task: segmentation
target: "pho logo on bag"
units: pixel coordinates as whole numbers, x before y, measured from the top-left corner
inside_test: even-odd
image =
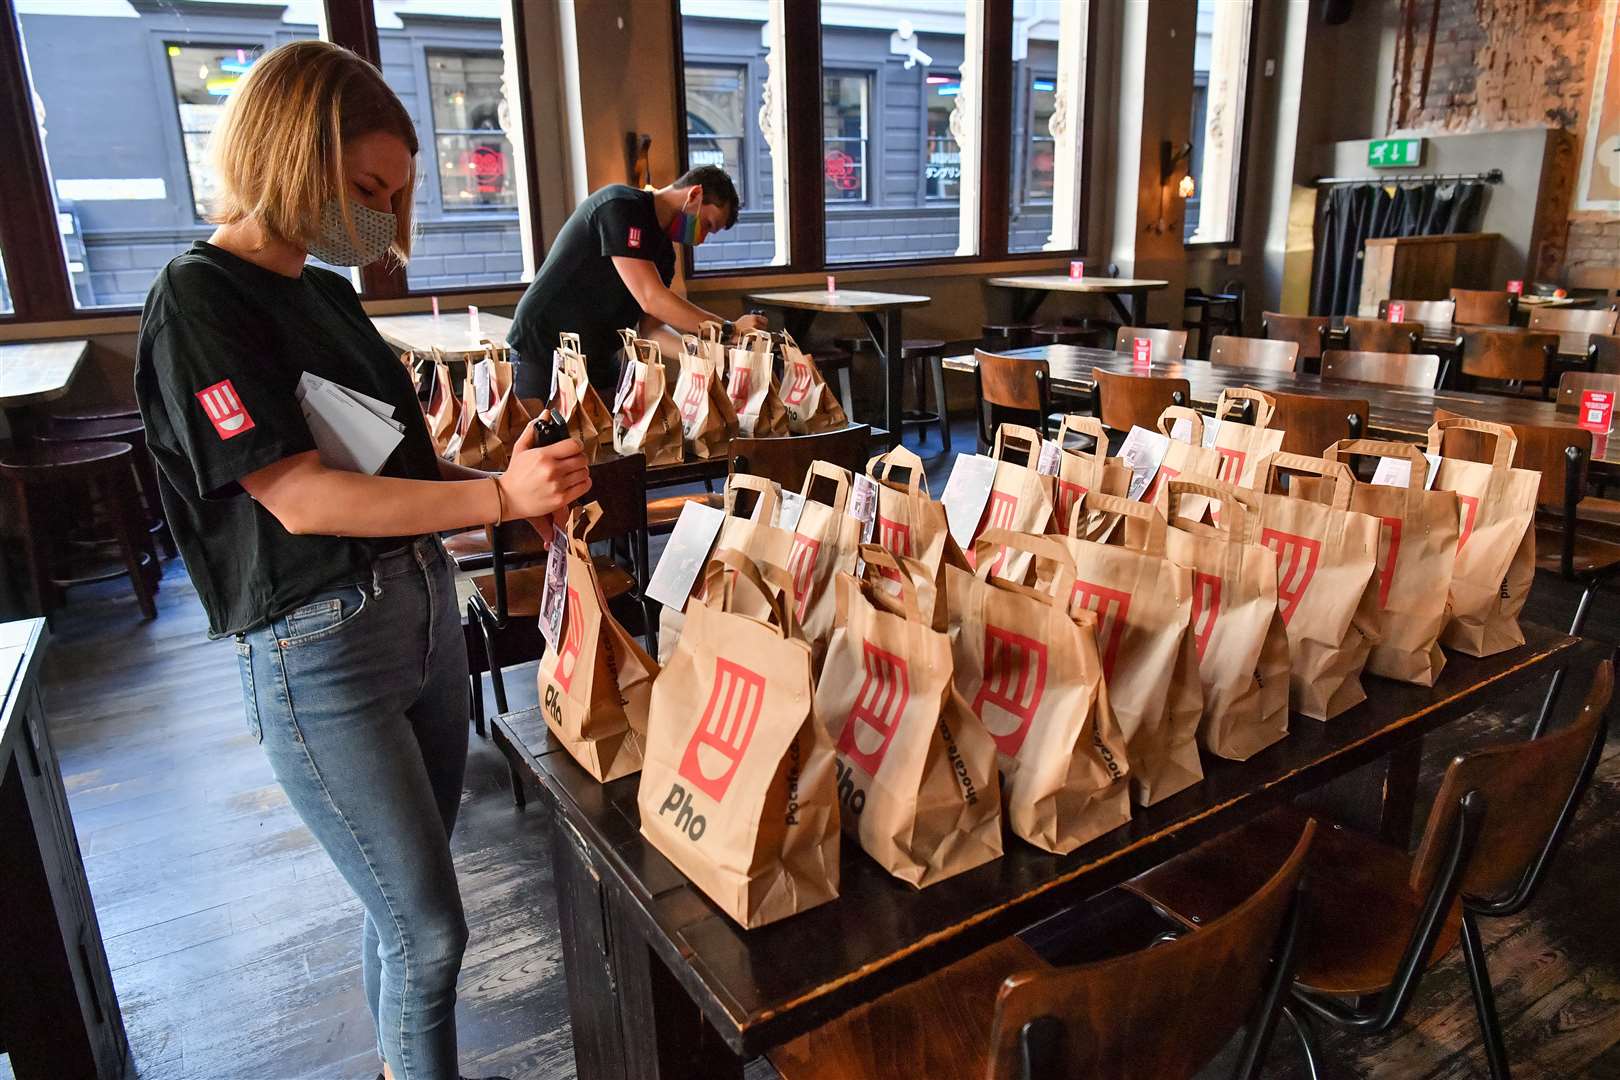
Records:
[[[806,402],[813,384],[813,373],[809,363],[805,361],[792,363],[789,375],[790,381],[783,394],[782,399],[784,405],[797,406]]]
[[[699,409],[707,397],[708,380],[709,376],[705,373],[694,373],[689,376],[686,394],[681,403],[680,409],[683,420],[689,425],[695,422]]]
[[[748,368],[733,366],[729,376],[728,393],[736,411],[740,413],[744,412],[750,395],[752,376],[752,371]]]
[[[1057,483],[1057,520],[1061,523],[1067,523],[1074,504],[1089,490],[1084,486],[1070,481],[1059,479]]]
[[[1387,609],[1387,602],[1396,569],[1399,549],[1402,537],[1402,518],[1393,516],[1380,517],[1381,529],[1388,529],[1389,542],[1379,570],[1379,610]]]
[[[230,379],[224,379],[195,394],[221,440],[232,438],[256,426],[235,391]]]
[[[908,557],[912,556],[909,525],[893,521],[883,516],[880,512],[877,516],[878,535],[880,546],[894,554]]]
[[[1165,466],[1161,464],[1154,477],[1148,491],[1144,493],[1141,501],[1145,503],[1151,503],[1155,501],[1159,488],[1163,485],[1178,478],[1180,474],[1179,470]]]
[[[1097,620],[1097,642],[1102,661],[1105,678],[1111,677],[1116,659],[1125,633],[1131,597],[1127,592],[1087,582],[1076,582],[1071,596],[1070,610],[1085,610],[1095,613]]]
[[[1242,474],[1246,461],[1246,452],[1239,450],[1217,447],[1221,460],[1218,478],[1223,482],[1231,484],[1237,484]]]
[[[1262,531],[1261,544],[1275,552],[1278,558],[1278,580],[1279,610],[1286,625],[1313,578],[1319,561],[1321,545],[1319,540],[1268,528]]]
[[[1202,661],[1207,646],[1218,618],[1222,591],[1222,582],[1219,575],[1195,571],[1193,575],[1193,597],[1192,622],[1198,658]]]
[[[986,511],[986,525],[984,531],[995,529],[1012,529],[1018,503],[1017,495],[992,489]],[[1006,561],[1009,549],[1001,546],[991,567],[990,573],[995,574],[1000,572]]]
[[[814,572],[821,544],[819,540],[795,532],[787,561],[787,569],[791,577],[796,599],[796,617],[802,621],[809,603]]]
[[[1015,757],[1026,737],[1043,695],[1047,674],[1047,648],[1044,643],[987,623],[984,642],[985,673],[972,707],[1002,753]]]
[[[878,648],[869,642],[863,642],[863,680],[838,743],[838,753],[849,759],[869,776],[875,776],[891,744],[909,699],[909,676],[906,662],[901,658]]]
[[[580,601],[578,591],[571,587],[567,589],[566,604],[566,627],[563,645],[559,652],[554,674],[555,681],[564,693],[569,691],[581,650],[584,633],[584,621],[580,611]]]
[[[1459,493],[1458,498],[1461,511],[1461,517],[1459,537],[1457,549],[1459,553],[1470,536],[1475,526],[1479,501],[1479,496],[1463,495]]]
[[[762,707],[765,684],[763,676],[727,659],[716,658],[713,685],[701,718],[687,746],[678,773],[716,803],[723,800],[752,738]]]

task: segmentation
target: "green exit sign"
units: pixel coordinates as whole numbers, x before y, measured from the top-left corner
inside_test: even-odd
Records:
[[[1411,167],[1419,166],[1422,161],[1424,140],[1420,138],[1374,140],[1369,142],[1367,159],[1369,167],[1382,168]]]

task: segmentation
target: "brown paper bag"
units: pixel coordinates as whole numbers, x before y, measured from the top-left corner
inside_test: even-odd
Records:
[[[944,506],[930,497],[921,458],[903,446],[898,446],[886,453],[869,459],[866,471],[868,477],[878,482],[878,503],[871,540],[893,554],[915,559],[937,574],[949,555],[952,561],[965,568],[967,563],[949,532]],[[908,476],[903,482],[892,477],[896,469],[903,469]]]
[[[1258,543],[1258,498],[1249,491],[1195,476],[1168,481],[1156,506],[1167,520],[1166,553],[1171,561],[1192,571],[1193,602],[1190,631],[1196,648],[1203,701],[1199,740],[1208,751],[1222,757],[1241,761],[1286,736],[1288,729],[1290,659],[1286,629],[1278,608],[1276,554]],[[1180,504],[1188,499],[1219,501],[1218,525],[1180,514]]]
[[[1166,454],[1141,501],[1152,504],[1158,502],[1160,490],[1165,483],[1185,476],[1217,477],[1223,459],[1213,447],[1203,447],[1204,418],[1194,410],[1181,406],[1168,406],[1160,415],[1157,422],[1158,430],[1170,439]],[[1200,501],[1200,496],[1188,496],[1181,501],[1182,513],[1195,520],[1201,519],[1208,504]],[[1177,420],[1188,420],[1190,427],[1189,442],[1171,436]]]
[[[446,454],[459,427],[460,405],[454,390],[449,366],[440,350],[434,348],[432,352],[433,372],[429,398],[424,411],[426,422],[435,451],[442,457]]]
[[[655,340],[636,338],[630,330],[620,330],[624,340],[623,367],[613,409],[615,451],[622,456],[645,453],[648,467],[679,463],[682,459],[683,439],[680,414],[672,399],[659,345]]]
[[[1224,482],[1247,488],[1253,488],[1258,464],[1264,457],[1280,451],[1285,434],[1283,430],[1269,426],[1275,411],[1275,399],[1256,389],[1244,387],[1223,389],[1218,399],[1215,416],[1221,421],[1215,435],[1214,446],[1221,458],[1221,468],[1218,478]],[[1244,402],[1254,402],[1253,424],[1244,424],[1228,418],[1229,413],[1239,413]]]
[[[832,633],[816,694],[816,713],[828,729],[838,754],[838,794],[843,827],[884,869],[919,889],[1001,856],[1001,804],[994,743],[953,687],[952,647],[947,634],[933,630],[917,606],[916,589],[902,575],[899,598],[843,572],[836,581],[837,628]],[[892,556],[873,544],[861,548],[869,573],[886,564],[898,571]]]
[[[547,407],[564,421],[570,436],[578,442],[588,456],[612,442],[612,418],[594,387],[590,385],[584,355],[580,352],[577,334],[561,333],[559,349],[554,349],[552,391]]]
[[[1408,485],[1404,488],[1357,482],[1353,490],[1349,509],[1378,518],[1381,527],[1375,578],[1378,603],[1376,642],[1365,667],[1371,674],[1431,687],[1447,661],[1438,639],[1450,615],[1448,599],[1456,556],[1460,522],[1458,497],[1452,491],[1426,490],[1428,462],[1415,444],[1366,440],[1338,440],[1322,456],[1340,462],[1354,455],[1405,458],[1410,464]]]
[[[991,456],[998,462],[984,511],[974,531],[974,541],[991,530],[1038,534],[1046,531],[1052,514],[1050,481],[1037,470],[1043,442],[1039,432],[1026,426],[1002,424],[996,430]],[[1007,549],[994,552],[991,573],[1014,581],[1025,581],[1033,557],[1027,551]],[[972,552],[963,552],[971,566],[973,560]]]
[[[793,434],[807,434],[838,430],[848,426],[848,419],[841,404],[822,375],[812,357],[802,351],[788,332],[782,331],[784,367],[781,400],[787,414],[789,429]]]
[[[697,336],[686,335],[681,338],[684,347],[680,372],[676,382],[674,398],[680,413],[686,449],[695,459],[727,456],[731,438],[738,434],[738,423],[724,386],[723,366],[716,366],[710,358],[712,354]]]
[[[660,668],[610,613],[588,547],[589,532],[601,515],[600,507],[594,503],[571,514],[564,627],[559,647],[546,646],[538,670],[538,693],[546,723],[571,756],[595,778],[604,782],[637,772],[642,764],[651,687]]]
[[[834,584],[839,573],[855,573],[861,536],[861,522],[847,513],[851,479],[849,472],[826,461],[812,461],[801,491],[803,502],[785,567],[791,575],[797,603],[796,617],[819,662],[836,623],[838,605]]]
[[[1277,555],[1279,609],[1288,632],[1291,663],[1291,708],[1317,720],[1328,720],[1365,699],[1359,676],[1377,637],[1377,559],[1381,526],[1376,518],[1349,509],[1355,481],[1342,463],[1281,452],[1264,459],[1256,475],[1256,489],[1260,496],[1259,542]],[[1322,502],[1273,492],[1273,486],[1283,471],[1326,478]]]
[[[1195,641],[1190,632],[1193,598],[1191,571],[1166,558],[1166,520],[1152,505],[1093,492],[1085,495],[1072,511],[1068,534],[1062,540],[1074,561],[1075,579],[1065,599],[1071,612],[1091,611],[1097,618],[1096,640],[1112,707],[1124,735],[1133,788],[1139,805],[1150,805],[1183,789],[1203,778],[1196,743],[1203,703]],[[1039,586],[1055,595],[1060,584],[1038,564]]]
[[[1536,566],[1534,516],[1540,483],[1540,472],[1511,467],[1518,439],[1510,427],[1461,417],[1440,419],[1428,430],[1428,453],[1440,454],[1445,431],[1457,429],[1482,433],[1494,446],[1490,463],[1442,457],[1434,488],[1454,492],[1459,501],[1460,529],[1450,591],[1451,616],[1440,638],[1442,644],[1472,656],[1491,656],[1525,642],[1518,619],[1529,594]]]
[[[506,357],[507,349],[485,342],[485,355],[476,362],[470,362],[464,384],[458,427],[444,453],[445,458],[465,467],[489,471],[503,471],[509,463],[512,450],[531,418],[515,394],[512,365]]]
[[[789,434],[788,418],[775,385],[771,335],[764,331],[752,331],[744,335],[740,345],[730,350],[727,390],[737,417],[740,434],[746,437],[777,437]]]
[[[1130,820],[1126,742],[1112,710],[1096,642],[1096,616],[1090,612],[1070,613],[1065,599],[1075,583],[1073,560],[1059,539],[991,531],[983,538],[976,572],[950,570],[952,595],[961,617],[953,641],[958,689],[994,739],[1001,767],[1008,818],[1014,833],[1044,850],[1064,854]],[[988,564],[996,547],[1013,547],[1051,568],[1051,594],[996,576]]]
[[[646,755],[638,793],[642,834],[722,910],[746,928],[761,926],[836,898],[839,880],[839,817],[833,747],[815,713],[810,648],[786,634],[792,600],[785,605],[745,557],[721,552],[726,583],[689,606],[687,627],[672,659],[652,686]],[[732,611],[734,597],[745,590],[772,612],[769,620],[759,620]]]
[[[1131,470],[1122,463],[1107,456],[1108,443],[1106,431],[1098,419],[1090,416],[1064,415],[1053,443],[1057,455],[1052,516],[1049,520],[1049,531],[1062,535],[1073,506],[1080,496],[1090,490],[1124,497],[1128,492],[1131,479]],[[1088,436],[1094,441],[1091,450],[1072,449],[1067,446],[1066,438],[1070,431]]]

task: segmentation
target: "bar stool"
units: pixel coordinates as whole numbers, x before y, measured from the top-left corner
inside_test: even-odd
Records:
[[[49,423],[109,420],[139,418],[139,408],[134,402],[120,402],[56,411],[49,414]]]
[[[129,443],[113,441],[87,442],[43,442],[0,452],[0,474],[11,484],[19,512],[19,525],[40,612],[47,613],[55,606],[60,589],[125,576],[130,579],[144,618],[156,618],[154,597],[157,561],[150,537],[141,532],[133,459],[136,451]],[[124,569],[76,576],[57,576],[52,557],[60,548],[49,534],[50,511],[96,504],[109,508],[109,523],[123,559]],[[42,504],[40,488],[68,488],[73,497]]]
[[[156,537],[166,558],[176,557],[177,550],[166,520],[159,492],[155,463],[147,448],[144,427],[139,417],[120,417],[76,418],[70,414],[54,414],[39,441],[47,443],[76,442],[126,442],[134,448],[133,467],[138,484],[147,530]]]
[[[983,347],[988,351],[1025,347],[1031,343],[1032,334],[1035,328],[1033,324],[1025,323],[1013,323],[1011,324],[981,324],[981,332]]]
[[[903,426],[939,424],[943,450],[948,452],[952,445],[944,380],[943,355],[946,342],[934,339],[907,339],[902,342],[901,359],[905,366],[901,375],[910,374],[917,388],[917,409],[903,411]],[[924,409],[924,367],[931,367],[934,411]]]
[[[1060,323],[1056,324],[1043,324],[1032,328],[1031,337],[1034,344],[1039,345],[1072,344],[1089,344],[1088,338],[1093,337],[1095,332],[1085,327]]]

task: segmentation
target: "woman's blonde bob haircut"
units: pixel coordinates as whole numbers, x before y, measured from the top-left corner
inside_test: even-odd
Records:
[[[411,118],[376,68],[348,49],[324,41],[307,40],[281,45],[260,58],[233,91],[210,144],[210,161],[218,177],[219,191],[211,209],[216,224],[232,224],[251,218],[282,239],[307,247],[317,238],[323,204],[335,196],[352,239],[358,242],[350,211],[349,186],[343,169],[344,140],[382,131],[401,137],[413,158],[411,175],[392,201],[398,227],[389,253],[402,264],[409,256],[418,140]]]

